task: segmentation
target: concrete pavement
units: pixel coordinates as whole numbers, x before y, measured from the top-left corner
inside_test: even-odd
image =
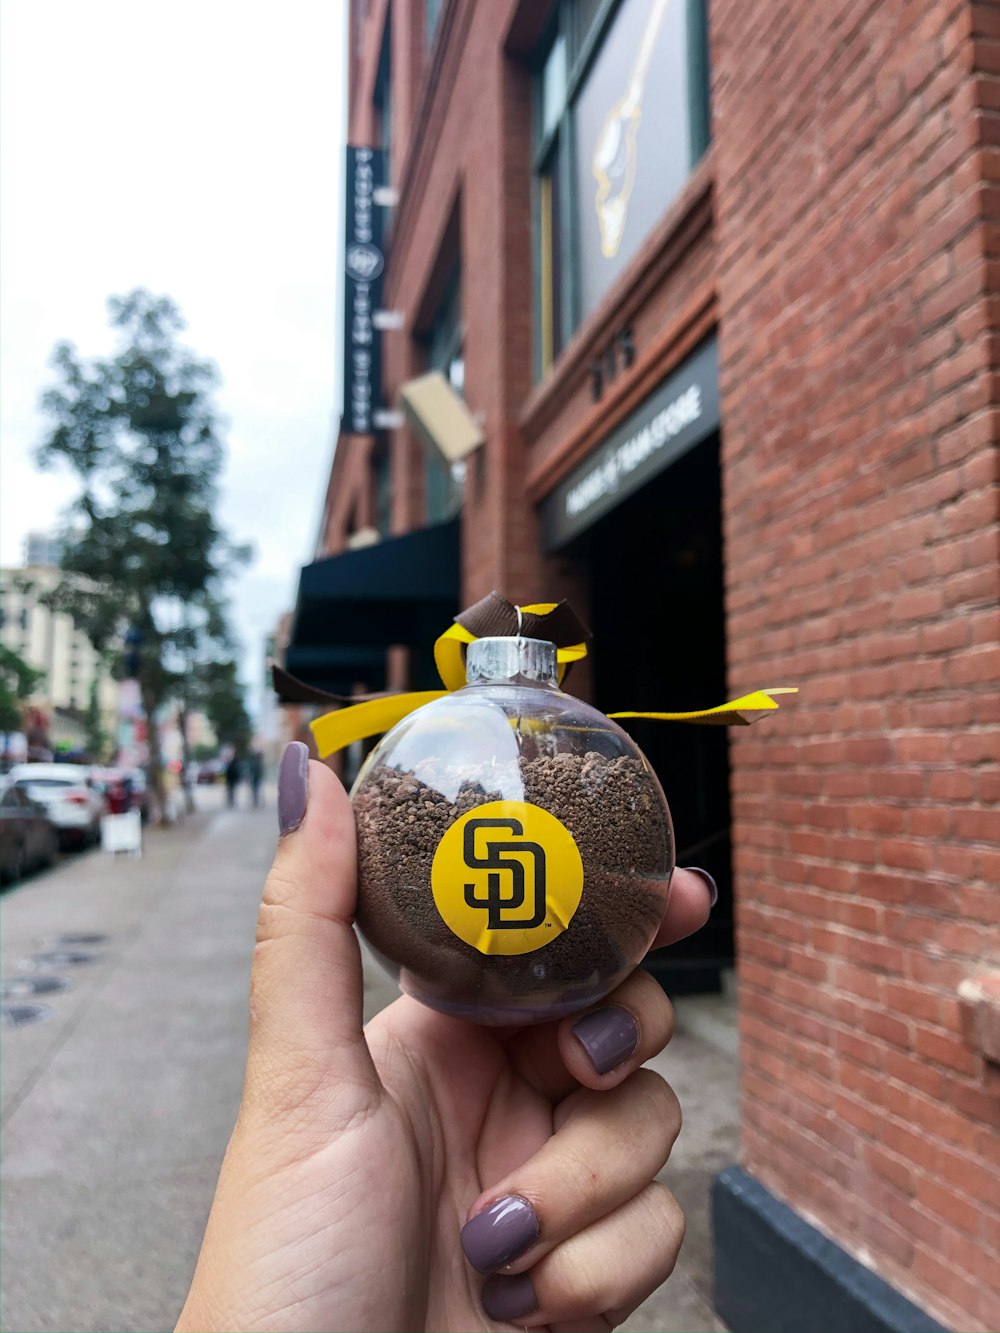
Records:
[[[44,967],[45,973],[72,977],[74,990],[51,998],[52,1019],[35,1027],[4,1031],[3,1326],[6,1330],[147,1330],[172,1328],[194,1263],[220,1160],[236,1114],[246,1037],[246,989],[261,877],[274,843],[273,812],[217,811],[149,836],[143,860],[90,855],[4,898],[3,976],[11,977],[42,940],[63,933],[105,933],[110,937],[93,962],[79,967]],[[214,790],[198,796],[219,804]]]
[[[235,1117],[245,1055],[247,979],[260,886],[274,847],[274,810],[222,809],[221,792],[201,790],[204,809],[174,829],[150,833],[144,859],[83,856],[3,896],[2,977],[56,976],[69,980],[71,989],[10,1003],[43,1003],[52,1011],[44,1022],[3,1031],[2,1327],[10,1333],[68,1330],[159,1330],[171,1328],[186,1292],[221,1158]],[[707,1187],[715,1171],[736,1158],[736,1062],[731,1049],[731,1010],[710,1001],[685,1001],[675,1042],[656,1064],[679,1092],[686,1126],[664,1175],[688,1216],[688,1235],[676,1274],[623,1326],[628,1330],[695,1333],[722,1328],[711,1312]],[[378,1011],[396,991],[375,965],[366,969],[366,1016]],[[77,966],[58,958],[31,964],[34,955],[68,949],[93,956]],[[67,935],[107,936],[101,943],[66,946],[57,941]]]

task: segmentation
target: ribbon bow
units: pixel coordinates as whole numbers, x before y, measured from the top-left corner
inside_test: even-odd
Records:
[[[274,668],[275,681],[296,686],[299,699],[305,700],[348,704],[316,719],[310,725],[322,759],[358,740],[381,734],[418,708],[465,685],[464,648],[482,637],[519,637],[544,639],[556,644],[558,676],[560,684],[573,663],[586,657],[589,633],[566,601],[518,606],[493,592],[455,618],[455,622],[434,642],[435,664],[445,689],[372,696],[337,696],[303,686],[278,667]],[[780,687],[754,691],[716,707],[690,712],[651,712],[625,711],[608,714],[613,719],[634,718],[722,725],[748,725],[759,717],[779,707],[772,696],[798,692],[794,687]]]

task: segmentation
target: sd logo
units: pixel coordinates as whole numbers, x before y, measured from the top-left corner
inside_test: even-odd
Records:
[[[544,850],[540,844],[526,840],[505,842],[486,839],[487,852],[480,856],[476,850],[476,835],[482,830],[504,830],[523,838],[524,830],[521,820],[479,817],[468,820],[463,831],[463,855],[467,868],[488,870],[486,894],[481,894],[475,882],[465,884],[465,902],[469,907],[486,909],[488,913],[488,929],[531,929],[543,923],[546,916],[546,859]],[[526,898],[525,867],[519,857],[523,854],[528,856],[533,906],[530,917],[511,915],[523,906]],[[501,884],[501,871],[511,876],[511,892],[504,897]]]
[[[503,801],[490,803],[469,812],[449,828],[439,843],[432,866],[431,885],[437,909],[451,930],[471,946],[486,954],[514,955],[530,952],[547,945],[567,928],[579,904],[583,886],[583,867],[578,849],[569,831],[553,814],[527,802]]]

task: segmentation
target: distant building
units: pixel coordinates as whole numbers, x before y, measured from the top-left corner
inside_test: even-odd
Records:
[[[82,720],[89,705],[92,688],[96,680],[103,725],[110,742],[115,737],[117,689],[86,636],[66,613],[54,613],[39,600],[54,588],[63,574],[56,566],[48,564],[0,568],[0,641],[44,675],[30,701],[48,715],[51,740],[56,747],[61,743],[76,747],[82,734]]]
[[[24,563],[28,566],[58,566],[61,560],[62,544],[59,540],[44,532],[29,532],[25,539],[25,546]]]
[[[265,637],[263,645],[264,651],[262,667],[263,675],[263,687],[257,720],[256,733],[257,742],[263,751],[266,760],[272,761],[280,757],[283,726],[283,719],[276,697],[271,688],[271,663],[276,660],[278,631],[277,627]]]
[[[206,715],[198,710],[188,713],[187,722],[187,736],[189,748],[193,750],[197,747],[207,747],[217,744],[217,739],[214,731]]]
[[[288,611],[280,615],[273,631],[267,638],[265,646],[265,669],[269,687],[265,689],[258,729],[258,734],[268,763],[274,765],[278,763],[286,745],[295,739],[310,744],[312,739],[309,724],[312,718],[327,710],[320,706],[307,703],[291,702],[278,709],[276,697],[269,688],[272,664],[285,665],[294,617],[294,612]]]

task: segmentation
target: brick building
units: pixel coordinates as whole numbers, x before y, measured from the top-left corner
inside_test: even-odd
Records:
[[[961,1001],[959,986],[999,966],[998,539],[994,441],[1000,416],[1000,3],[922,0],[676,0],[353,0],[349,33],[350,143],[373,147],[397,200],[386,214],[382,308],[402,313],[402,328],[381,334],[381,405],[396,409],[414,380],[435,369],[463,400],[485,441],[459,465],[437,453],[412,413],[364,435],[341,430],[314,565],[305,571],[288,666],[333,689],[426,683],[429,643],[445,612],[495,589],[524,602],[568,595],[595,632],[594,652],[571,686],[604,708],[697,708],[756,686],[797,683],[798,700],[753,730],[636,727],[673,807],[681,861],[711,867],[723,892],[712,927],[671,961],[670,985],[707,984],[736,947],[743,1077],[743,1162],[720,1177],[714,1192],[719,1310],[734,1329],[1000,1328],[1000,1073],[988,1008]],[[378,561],[398,574],[396,593],[380,584]]]

